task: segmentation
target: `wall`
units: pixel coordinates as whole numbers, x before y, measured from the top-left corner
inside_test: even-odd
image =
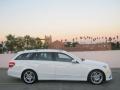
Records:
[[[81,58],[92,59],[93,60],[102,61],[107,63],[111,66],[109,67],[116,68],[120,68],[120,59],[119,58],[120,54],[120,50],[112,51],[113,50],[109,51],[94,51],[80,52],[69,52]],[[0,54],[0,68],[7,68],[8,67],[8,63],[12,58],[15,54]]]

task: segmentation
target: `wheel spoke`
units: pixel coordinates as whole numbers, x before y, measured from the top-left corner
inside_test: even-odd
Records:
[[[102,82],[103,80],[103,74],[99,71],[95,71],[91,73],[91,82],[95,84],[98,84]]]
[[[27,71],[24,73],[24,77],[23,78],[26,83],[33,83],[35,80],[35,76],[34,72],[30,71]]]

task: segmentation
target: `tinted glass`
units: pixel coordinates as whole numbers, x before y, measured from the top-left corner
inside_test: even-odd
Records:
[[[32,53],[25,53],[18,56],[15,60],[53,60],[53,56],[51,52],[34,52]]]
[[[57,61],[70,62],[74,59],[73,58],[66,54],[62,53],[56,53],[55,57],[56,55],[56,61]]]
[[[33,53],[25,53],[20,55],[14,60],[31,60],[33,57]]]
[[[48,52],[38,52],[37,54],[36,52],[34,59],[37,60],[53,60],[52,57],[52,53]]]

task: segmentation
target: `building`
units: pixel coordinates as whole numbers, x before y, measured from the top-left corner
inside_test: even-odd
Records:
[[[60,41],[57,40],[48,45],[48,48],[55,49],[64,49],[64,43]]]
[[[64,42],[56,40],[56,41],[53,42],[48,45],[48,48],[53,49],[62,49],[68,51],[96,51],[107,50],[111,50],[112,48],[111,43],[107,43],[95,44],[78,44],[74,47],[66,47],[64,44]]]
[[[44,39],[46,44],[49,45],[52,43],[52,36],[50,35],[51,36],[46,36],[45,34],[45,39]]]

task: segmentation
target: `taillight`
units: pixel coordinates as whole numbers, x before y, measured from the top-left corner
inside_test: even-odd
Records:
[[[15,64],[15,62],[14,61],[10,61],[9,64],[9,68],[12,68]]]

